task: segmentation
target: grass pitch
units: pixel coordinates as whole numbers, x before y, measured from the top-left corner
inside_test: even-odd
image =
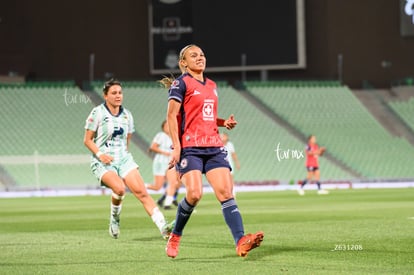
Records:
[[[205,194],[185,229],[178,257],[172,260],[165,255],[165,242],[139,202],[130,194],[126,197],[121,218],[121,234],[118,240],[113,239],[108,235],[109,196],[60,197],[0,199],[0,274],[7,274],[414,274],[414,189],[368,189],[364,190],[335,190],[325,196],[316,195],[316,191],[309,191],[302,198],[292,191],[239,193],[236,198],[243,217],[246,232],[265,231],[265,236],[262,246],[250,252],[246,259],[236,256],[233,240],[221,214],[220,206],[212,194]],[[174,211],[164,211],[165,216],[171,221],[176,216]]]

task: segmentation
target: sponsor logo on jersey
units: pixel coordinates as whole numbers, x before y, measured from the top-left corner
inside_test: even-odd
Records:
[[[204,100],[204,105],[202,110],[203,116],[203,120],[208,121],[210,121],[214,120],[214,100],[209,99],[205,99],[207,100]]]

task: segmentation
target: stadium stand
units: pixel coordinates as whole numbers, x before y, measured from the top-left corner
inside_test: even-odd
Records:
[[[71,82],[57,83],[53,81],[33,84],[21,85],[1,85],[0,90],[0,100],[5,103],[2,108],[3,117],[0,123],[2,130],[2,146],[0,150],[0,163],[3,173],[2,182],[10,189],[27,189],[32,188],[41,189],[65,187],[86,187],[95,188],[99,185],[89,169],[89,162],[90,154],[83,144],[84,126],[86,118],[94,105],[90,98]],[[135,145],[131,145],[131,151],[137,155],[140,151]]]
[[[319,143],[325,145],[333,156],[368,179],[405,179],[414,177],[414,171],[411,164],[414,148],[405,139],[393,136],[382,127],[355,97],[350,89],[344,86],[326,85],[320,84],[313,86],[294,85],[281,87],[276,85],[269,85],[265,86],[246,82],[248,91],[304,135],[315,134],[318,138]]]
[[[43,188],[65,186],[83,186],[96,185],[88,167],[88,153],[83,146],[83,128],[85,119],[92,106],[88,98],[71,82],[60,83],[52,82],[44,82],[35,84],[17,85],[3,85],[0,89],[0,97],[3,102],[8,102],[1,108],[5,115],[0,123],[1,127],[6,130],[1,132],[3,139],[0,154],[0,164],[9,176],[8,187],[19,188]]]
[[[250,102],[242,96],[233,88],[228,86],[226,87],[220,87],[219,96],[219,112],[221,117],[227,117],[231,114],[235,114],[236,119],[239,124],[235,129],[229,132],[230,138],[235,145],[242,167],[240,171],[236,171],[235,176],[236,181],[254,181],[258,179],[269,181],[273,180],[288,181],[295,181],[304,179],[306,175],[304,164],[304,157],[300,155],[304,152],[305,144],[277,123],[271,119]],[[351,179],[351,175],[326,159],[321,158],[321,165],[323,168],[321,175],[323,180],[336,179]]]
[[[5,115],[1,121],[3,142],[0,154],[0,163],[8,174],[12,182],[8,182],[18,188],[40,187],[40,181],[43,189],[51,185],[75,185],[79,183],[84,184],[91,181],[91,176],[85,177],[88,167],[84,168],[85,164],[80,164],[70,156],[79,154],[79,161],[84,161],[84,156],[87,152],[82,150],[82,124],[85,119],[79,120],[91,106],[87,99],[82,97],[82,92],[71,83],[62,84],[52,83],[44,83],[40,84],[14,85],[1,85],[0,90],[0,97],[3,102],[8,102],[1,108]],[[49,156],[60,156],[49,162]],[[59,166],[55,162],[62,162]],[[77,171],[72,173],[69,171]]]
[[[414,97],[411,98],[405,101],[394,101],[388,102],[388,104],[401,119],[402,120],[410,127],[410,129],[414,131]]]
[[[230,114],[234,114],[239,124],[233,131],[225,130],[234,144],[241,163],[241,169],[235,172],[236,183],[262,183],[297,182],[305,177],[303,149],[306,136],[315,133],[320,144],[327,147],[329,157],[320,158],[322,181],[350,181],[358,174],[367,179],[401,179],[414,178],[411,162],[414,149],[405,139],[392,136],[372,116],[347,87],[342,86],[337,82],[288,81],[280,82],[262,82],[246,82],[247,91],[239,91],[224,82],[219,82],[219,116],[227,118]],[[86,117],[94,106],[103,102],[102,93],[102,82],[93,83],[93,92],[83,92],[72,82],[44,82],[0,86],[0,100],[5,103],[2,109],[3,118],[0,122],[2,129],[2,146],[0,150],[0,182],[9,189],[95,188],[99,185],[89,169],[90,154],[83,144],[84,125]],[[152,182],[152,159],[147,149],[166,116],[167,92],[154,81],[123,82],[124,104],[134,115],[136,132],[129,148],[140,167],[141,174],[146,182]],[[284,122],[276,121],[260,107],[269,109]],[[413,107],[409,106],[406,116],[411,118]],[[397,101],[396,112],[403,113],[402,108]],[[288,127],[295,130],[300,136],[292,132]],[[256,101],[248,100],[251,95]],[[408,101],[401,104],[414,104]]]

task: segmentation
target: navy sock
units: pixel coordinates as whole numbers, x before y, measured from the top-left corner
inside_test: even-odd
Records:
[[[178,206],[176,217],[176,221],[175,226],[172,232],[177,235],[181,236],[184,228],[190,217],[193,211],[194,207],[194,206],[188,203],[185,197],[180,203]]]
[[[222,207],[222,211],[225,221],[230,229],[234,239],[236,246],[239,239],[244,236],[244,230],[243,225],[242,218],[237,206],[236,202],[233,198],[228,200],[221,202]]]
[[[307,179],[306,179],[302,182],[301,187],[302,188],[306,185],[307,181]]]
[[[157,200],[157,204],[162,205],[163,204],[166,197],[166,194],[164,194]]]
[[[321,184],[318,180],[316,183],[319,191],[320,189],[321,191]]]

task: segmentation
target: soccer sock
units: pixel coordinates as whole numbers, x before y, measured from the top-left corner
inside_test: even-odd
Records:
[[[321,184],[318,180],[316,183],[319,191],[320,189],[321,191]]]
[[[167,195],[164,203],[164,206],[171,206],[172,203],[174,198],[172,197],[174,196]]]
[[[111,216],[115,217],[120,215],[120,214],[122,207],[122,202],[125,197],[125,195],[122,195],[122,196],[115,193],[112,193],[111,210]],[[114,205],[113,202],[113,200],[115,200],[119,201],[119,203],[118,205]]]
[[[235,200],[233,198],[228,200],[221,202],[222,207],[222,211],[225,221],[230,229],[234,239],[236,245],[240,238],[244,236],[244,231],[242,218],[241,216]]]
[[[115,205],[111,203],[111,215],[112,217],[116,217],[120,215],[122,207],[122,203],[119,205]]]
[[[176,200],[179,193],[179,190],[177,189],[174,194],[174,195],[173,199]]]
[[[181,236],[184,228],[190,217],[194,209],[194,206],[189,204],[186,199],[185,197],[179,204],[178,207],[176,217],[176,223],[174,228],[173,231],[174,234]]]
[[[164,193],[157,201],[158,204],[161,205],[163,204],[166,197],[166,196]]]
[[[306,185],[307,181],[307,179],[306,179],[302,182],[301,187],[302,188]]]
[[[162,234],[163,228],[163,227],[166,223],[166,221],[164,216],[161,211],[160,211],[158,207],[155,207],[153,210],[153,214],[151,216],[152,221],[154,222]]]

